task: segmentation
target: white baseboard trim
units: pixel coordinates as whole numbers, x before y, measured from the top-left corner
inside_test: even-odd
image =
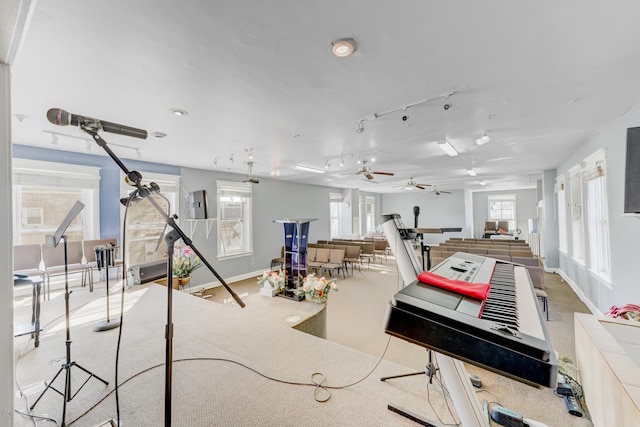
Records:
[[[595,306],[591,300],[587,298],[583,291],[578,287],[576,283],[571,280],[562,270],[557,269],[557,273],[561,276],[564,281],[567,282],[574,292],[578,297],[587,307],[594,315],[604,316],[603,315],[596,305]]]
[[[269,268],[265,268],[252,272],[239,275],[224,279],[227,284],[231,284],[240,281],[245,280],[252,277],[256,278],[262,275],[264,271],[269,270]],[[205,290],[223,286],[221,282],[216,280],[216,281],[206,283],[198,285],[193,285],[189,288],[183,289],[184,292],[191,293],[197,293]],[[259,287],[256,280],[256,289]]]

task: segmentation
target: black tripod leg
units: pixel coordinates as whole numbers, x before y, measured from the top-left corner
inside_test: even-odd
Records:
[[[40,395],[36,400],[31,406],[30,409],[33,410],[34,408],[44,395],[49,388],[51,388],[60,394],[63,394],[53,387],[53,384],[57,378],[62,372],[66,367],[66,365],[63,365],[52,379],[47,385]]]
[[[110,384],[105,380],[94,374],[80,365],[74,362],[73,361],[72,365],[80,369],[89,375],[90,375],[90,379],[92,377],[100,381],[106,385]]]
[[[393,376],[381,377],[380,380],[383,381],[390,379],[400,378],[404,377],[420,375],[424,375],[426,373],[423,371],[419,371],[421,372],[417,372],[402,374]]]

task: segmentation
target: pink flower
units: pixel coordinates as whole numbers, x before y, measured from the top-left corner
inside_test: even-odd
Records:
[[[190,255],[194,252],[193,251],[190,246],[185,246],[182,250],[182,254],[188,256],[192,256]]]

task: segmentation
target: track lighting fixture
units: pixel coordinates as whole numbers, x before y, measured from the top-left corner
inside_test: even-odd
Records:
[[[357,130],[357,134],[359,134],[363,133],[365,129],[364,126],[364,120],[360,120],[358,124]]]
[[[213,165],[216,169],[218,166],[217,162],[217,158],[214,158]]]
[[[490,142],[490,138],[485,131],[480,137],[476,139],[476,144],[480,146]]]
[[[325,163],[325,169],[328,169],[332,166],[331,165],[329,161],[328,159]]]
[[[344,166],[344,158],[341,158],[339,165],[340,167]]]
[[[234,156],[232,152],[229,157],[230,162],[233,163],[234,163]]]
[[[472,168],[471,169],[467,169],[466,171],[469,176],[473,176],[472,177],[477,175],[476,171]]]

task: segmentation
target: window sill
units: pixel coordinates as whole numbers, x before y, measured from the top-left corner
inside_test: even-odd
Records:
[[[589,268],[589,272],[591,276],[603,285],[607,287],[608,289],[612,289],[613,285],[609,276],[606,276],[590,269]]]

